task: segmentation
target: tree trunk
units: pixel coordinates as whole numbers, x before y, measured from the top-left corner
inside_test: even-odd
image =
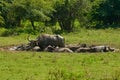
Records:
[[[31,21],[31,23],[33,30],[37,30],[36,29],[34,25],[34,21]]]
[[[74,19],[73,21],[71,20],[61,20],[63,21],[59,21],[59,24],[61,28],[61,30],[66,30],[64,31],[71,32],[73,29],[74,23]]]

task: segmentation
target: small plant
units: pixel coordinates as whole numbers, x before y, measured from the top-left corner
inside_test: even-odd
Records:
[[[57,70],[53,70],[51,71],[50,69],[49,74],[49,79],[47,80],[63,80],[64,72],[62,70],[58,69]]]
[[[15,31],[17,30],[11,29],[7,29],[9,30],[5,30],[2,34],[1,32],[1,36],[5,37],[13,35],[11,36],[14,36],[18,35],[20,34]]]
[[[75,73],[61,69],[60,69],[54,68],[56,69],[50,70],[48,74],[49,74],[48,80],[80,80],[81,77],[83,77],[82,74],[78,73]]]

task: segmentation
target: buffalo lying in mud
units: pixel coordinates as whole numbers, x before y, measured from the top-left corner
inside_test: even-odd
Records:
[[[31,48],[31,46],[27,44],[28,45],[25,45],[15,46],[9,49],[9,50],[24,51],[39,51],[54,52],[64,52],[73,53],[74,52],[79,53],[83,53],[88,52],[88,53],[103,52],[119,52],[119,49],[111,48],[112,47],[102,45],[98,46],[87,46],[75,45],[77,46],[73,45],[75,46],[69,45],[70,46],[67,45],[64,47],[52,46],[50,45],[46,47],[42,50],[41,49],[39,46],[36,46]]]
[[[97,46],[93,45],[95,46],[91,45],[93,46],[87,46],[86,44],[83,44],[79,45],[72,45],[74,46],[69,45],[65,46],[74,52],[80,53],[83,52],[83,53],[86,52],[94,53],[95,52],[118,52],[120,50],[118,49],[112,48],[109,46],[101,45]]]
[[[81,47],[76,50],[76,52],[108,52],[116,50],[115,49],[108,46],[100,45],[102,46],[95,46],[85,47]]]
[[[96,46],[98,45],[93,45],[89,46],[86,44],[71,44],[65,45],[65,40],[62,36],[58,35],[40,34],[42,35],[40,35],[34,40],[30,40],[28,35],[28,38],[27,38],[29,42],[28,44],[24,44],[19,46],[15,46],[9,49],[9,50],[24,51],[40,51],[55,52],[65,52],[74,53],[72,52],[81,53],[88,52],[92,53],[97,52],[115,52],[117,51],[118,53],[119,49],[112,48],[108,46],[102,45]]]
[[[56,47],[56,46],[63,47],[65,46],[65,40],[62,36],[58,35],[52,35],[46,34],[42,34],[35,39],[37,40],[30,40],[28,36],[28,41],[29,41],[28,45],[32,47],[30,48],[36,47],[34,46],[38,46],[42,49],[40,50],[43,50],[48,46],[50,45]]]
[[[53,47],[49,45],[49,46],[44,49],[44,51],[51,52],[64,52],[73,53],[73,51],[71,49],[63,47],[61,48],[57,46],[58,47]]]

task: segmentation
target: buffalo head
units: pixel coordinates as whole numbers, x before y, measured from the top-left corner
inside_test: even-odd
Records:
[[[38,45],[38,41],[36,40],[30,40],[29,37],[31,36],[28,36],[27,39],[29,41],[28,45],[32,48],[33,48]]]

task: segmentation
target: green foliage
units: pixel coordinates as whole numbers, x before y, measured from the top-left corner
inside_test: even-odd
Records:
[[[6,2],[8,1],[1,0],[0,3],[0,14],[4,20],[5,28],[9,22],[10,22],[8,18],[7,19],[7,14],[9,11],[8,7],[10,6],[10,3]],[[3,20],[2,19],[2,21],[3,21]]]
[[[74,27],[74,22],[76,18],[79,19],[83,20],[82,17],[83,19],[83,15],[80,14],[84,13],[85,9],[85,7],[84,7],[86,4],[85,5],[86,1],[84,0],[71,0],[73,1],[69,0],[58,0],[58,2],[57,0],[54,6],[54,7],[56,11],[54,13],[53,11],[53,16],[51,16],[51,20],[50,23],[51,21],[54,25],[57,21],[58,22],[61,28],[61,30],[70,31],[72,31]]]
[[[56,33],[69,32],[74,31],[75,28],[78,29],[78,27],[95,28],[105,28],[112,27],[114,28],[119,27],[120,23],[120,9],[119,11],[120,5],[120,1],[118,0],[1,0],[0,3],[0,27],[4,27],[8,29],[11,28],[15,28],[19,27],[23,28],[27,25],[26,24],[25,22],[27,21],[31,22],[28,25],[31,30],[31,25],[32,27],[32,29],[37,31],[38,26],[42,26],[38,24],[41,24],[41,21],[44,25],[44,27],[48,26],[51,27],[52,30],[55,25],[56,27],[56,23],[58,23],[60,28],[55,31],[55,29],[52,31]],[[79,22],[79,26],[77,26],[77,28],[75,23],[77,19]],[[37,21],[38,23],[37,25],[36,23]]]
[[[96,25],[94,25],[98,28],[102,28],[109,27],[110,25],[114,25],[111,27],[115,27],[116,24],[117,28],[120,22],[120,7],[119,3],[120,5],[120,0],[95,0],[93,3],[92,9],[91,12],[91,22],[96,22]],[[99,25],[101,26],[96,26]],[[102,26],[104,27],[101,27]]]
[[[0,27],[3,27],[5,25],[3,17],[0,15]]]
[[[31,23],[34,30],[36,29],[34,23],[35,21],[39,21],[37,22],[41,21],[45,21],[51,19],[46,15],[50,14],[51,10],[52,12],[51,4],[50,6],[49,2],[42,0],[37,1],[39,0],[18,0],[20,1],[15,0],[14,3],[22,5],[26,11],[26,15],[24,15],[24,16],[26,20],[30,20]],[[47,6],[44,6],[45,5]]]
[[[31,23],[33,27],[34,30],[35,28],[34,22],[37,21],[43,21],[50,20],[50,19],[47,15],[51,13],[52,9],[53,10],[51,6],[53,4],[50,4],[50,1],[38,0],[40,1],[36,0],[13,0],[9,2],[8,2],[4,0],[2,0],[0,3],[1,11],[0,9],[2,17],[5,19],[5,24],[7,28],[11,27],[13,28],[17,26],[20,26],[21,22],[21,20],[30,20]],[[45,5],[47,6],[44,6]]]
[[[0,36],[9,37],[7,36],[12,36],[13,35],[14,36],[19,34],[17,33],[16,32],[14,29],[9,29],[5,31],[0,35]]]

